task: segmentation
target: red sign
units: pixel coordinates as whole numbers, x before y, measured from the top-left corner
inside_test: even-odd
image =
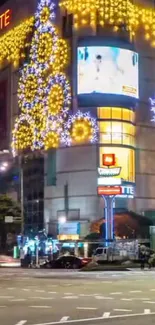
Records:
[[[9,9],[4,12],[5,13],[0,14],[0,30],[4,29],[5,28],[9,25],[10,25],[11,21],[11,10]]]
[[[116,165],[115,164],[115,154],[103,154],[102,157],[102,162],[103,166],[108,166],[108,167]]]
[[[118,195],[122,194],[122,190],[121,186],[101,186],[97,188],[98,192],[98,195]]]

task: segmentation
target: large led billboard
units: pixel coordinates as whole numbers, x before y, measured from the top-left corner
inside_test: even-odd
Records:
[[[133,98],[138,99],[139,95],[139,90],[138,83],[139,85],[138,74],[138,54],[135,52],[130,50],[117,47],[103,46],[92,46],[79,46],[77,50],[77,94],[83,96],[85,95],[93,97],[92,95],[109,95],[107,94],[126,96]]]

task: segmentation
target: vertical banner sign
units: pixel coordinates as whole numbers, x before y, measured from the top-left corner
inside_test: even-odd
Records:
[[[4,81],[0,81],[0,150],[2,150],[6,149],[8,144],[7,133],[7,80],[2,80]]]

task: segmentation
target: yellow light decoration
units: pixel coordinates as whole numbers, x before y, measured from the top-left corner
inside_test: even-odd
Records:
[[[151,8],[146,8],[133,3],[131,0],[83,0],[60,0],[60,7],[70,13],[74,15],[74,28],[78,28],[90,25],[94,27],[98,24],[102,26],[107,25],[107,26],[112,25],[115,32],[123,27],[122,26],[123,24],[133,37],[139,26],[142,25],[145,30],[150,37],[146,36],[145,37],[154,47],[155,37],[155,9]]]
[[[45,150],[47,150],[51,148],[58,148],[60,143],[60,139],[58,134],[56,132],[52,131],[48,133],[44,140],[44,141]]]
[[[50,114],[54,116],[55,116],[60,113],[61,110],[63,106],[64,100],[63,90],[61,86],[62,85],[56,84],[54,85],[53,85],[50,91],[50,93],[48,97],[48,109]]]
[[[2,65],[5,61],[9,63],[11,63],[16,67],[17,67],[21,59],[25,57],[24,51],[26,47],[28,47],[31,45],[25,40],[27,40],[27,36],[32,32],[34,23],[34,19],[33,16],[22,23],[5,34],[1,37],[0,38],[0,65]]]
[[[25,81],[25,85],[24,94],[26,101],[29,102],[33,101],[37,93],[38,83],[37,78],[36,76],[31,74],[32,75],[29,75]]]
[[[15,151],[21,151],[27,149],[31,149],[33,142],[33,129],[32,125],[31,125],[25,121],[19,124],[17,129],[14,129],[13,133],[13,137],[16,139],[12,144],[14,152]]]
[[[72,126],[71,133],[71,137],[73,141],[74,142],[78,143],[89,142],[91,139],[93,135],[93,130],[91,122],[87,120],[82,119],[74,121]]]
[[[39,36],[37,52],[38,56],[38,61],[39,63],[43,63],[49,61],[52,51],[53,44],[52,35],[49,33],[44,33]]]
[[[52,63],[52,72],[54,73],[58,73],[64,70],[68,64],[69,62],[69,49],[68,45],[66,41],[62,39],[58,39],[57,44],[57,45],[54,56],[54,61]]]
[[[49,8],[45,6],[42,10],[40,17],[40,21],[43,25],[44,24],[48,21],[50,16],[50,12]]]

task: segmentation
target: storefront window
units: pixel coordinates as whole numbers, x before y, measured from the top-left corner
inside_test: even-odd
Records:
[[[135,182],[135,153],[134,149],[118,147],[101,147],[99,148],[100,154],[100,167],[103,167],[102,160],[102,155],[106,153],[111,153],[115,154],[116,162],[116,167],[121,167],[121,171],[120,175],[116,176],[118,178],[122,178],[122,180],[130,182]]]
[[[111,119],[111,107],[99,107],[98,110],[98,118],[101,119]]]
[[[134,123],[135,121],[135,112],[134,112],[131,110],[126,108],[112,107],[99,107],[98,110],[98,118],[101,119],[110,119],[121,120],[128,121]]]
[[[122,144],[131,146],[135,146],[135,138],[134,140],[135,132],[135,126],[129,123],[116,121],[101,121],[99,122],[100,138],[100,144],[108,144],[106,143],[115,144]]]
[[[122,118],[122,109],[117,107],[113,107],[112,109],[111,107],[112,113],[112,119],[117,119],[121,120]]]

